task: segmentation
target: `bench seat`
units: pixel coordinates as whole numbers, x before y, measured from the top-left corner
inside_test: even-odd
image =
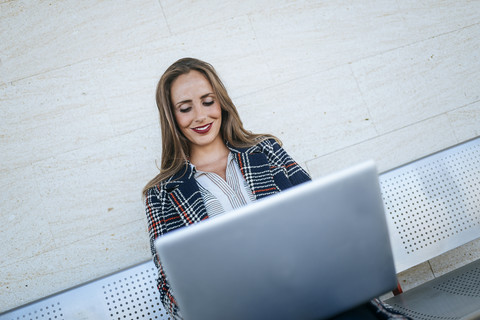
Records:
[[[440,319],[446,320],[463,319],[480,319],[480,259],[432,280],[394,297],[383,301],[393,308],[415,319],[429,320]]]

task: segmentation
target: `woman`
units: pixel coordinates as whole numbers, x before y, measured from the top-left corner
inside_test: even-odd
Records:
[[[283,150],[278,140],[270,135],[254,134],[244,129],[236,109],[220,79],[211,65],[198,59],[186,58],[178,61],[168,68],[161,78],[157,87],[156,100],[160,116],[162,135],[162,156],[160,173],[144,187],[144,192],[152,254],[159,272],[158,286],[164,308],[176,317],[179,313],[178,307],[155,251],[154,240],[165,233],[173,230],[223,213],[309,180],[310,176]]]

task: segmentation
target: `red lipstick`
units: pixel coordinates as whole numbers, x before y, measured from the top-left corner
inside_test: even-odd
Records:
[[[199,134],[204,134],[208,133],[211,128],[213,123],[210,123],[206,125],[193,128],[191,129],[194,131]]]

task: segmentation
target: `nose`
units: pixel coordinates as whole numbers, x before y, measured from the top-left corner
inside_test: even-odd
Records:
[[[194,107],[195,111],[195,117],[194,121],[197,123],[201,123],[205,121],[207,118],[206,111],[204,107],[203,109],[201,103],[197,103]]]

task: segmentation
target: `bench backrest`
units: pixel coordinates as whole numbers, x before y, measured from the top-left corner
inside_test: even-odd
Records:
[[[380,175],[380,181],[397,273],[421,263],[479,237],[480,233],[480,137],[466,142],[384,173]]]

